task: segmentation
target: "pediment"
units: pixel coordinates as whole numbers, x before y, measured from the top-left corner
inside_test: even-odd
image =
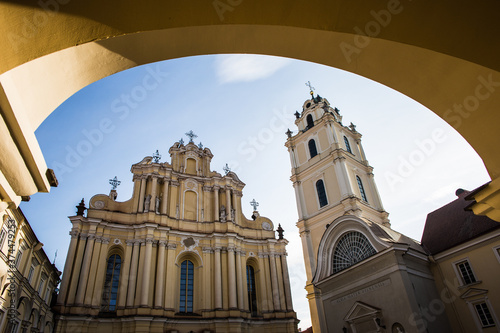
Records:
[[[460,296],[463,299],[465,299],[483,295],[486,295],[488,292],[488,290],[476,288],[471,288],[466,291]]]
[[[355,302],[344,318],[344,321],[352,321],[361,318],[370,316],[374,316],[382,311],[381,310],[381,309],[371,306],[362,302]]]

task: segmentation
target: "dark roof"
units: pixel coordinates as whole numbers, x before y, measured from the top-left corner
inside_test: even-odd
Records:
[[[422,237],[421,244],[430,254],[434,255],[448,249],[491,231],[500,227],[500,223],[492,220],[485,216],[476,215],[470,210],[465,210],[474,200],[467,200],[468,196],[471,192],[460,189],[456,191],[458,198],[450,203],[428,214]]]

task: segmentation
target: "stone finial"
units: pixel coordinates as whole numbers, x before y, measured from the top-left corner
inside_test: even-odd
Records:
[[[283,239],[283,236],[284,230],[281,226],[280,223],[277,230],[278,234],[278,239]]]
[[[285,133],[289,139],[290,138],[292,137],[292,132],[289,128],[286,133]]]
[[[77,211],[77,216],[82,216],[84,215],[84,211],[88,208],[85,207],[85,205],[83,197],[79,205],[77,207],[76,205]]]

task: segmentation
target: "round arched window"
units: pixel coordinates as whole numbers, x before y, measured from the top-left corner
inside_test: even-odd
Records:
[[[352,231],[343,235],[338,242],[333,254],[333,274],[347,268],[377,253],[376,251],[372,246],[368,240],[362,233],[356,231]]]

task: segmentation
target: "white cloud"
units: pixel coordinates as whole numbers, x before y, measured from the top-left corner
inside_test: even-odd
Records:
[[[243,81],[247,82],[265,78],[268,77],[291,62],[291,60],[286,58],[246,54],[236,54],[232,55],[218,55],[215,62],[216,75],[221,83],[225,83]]]

